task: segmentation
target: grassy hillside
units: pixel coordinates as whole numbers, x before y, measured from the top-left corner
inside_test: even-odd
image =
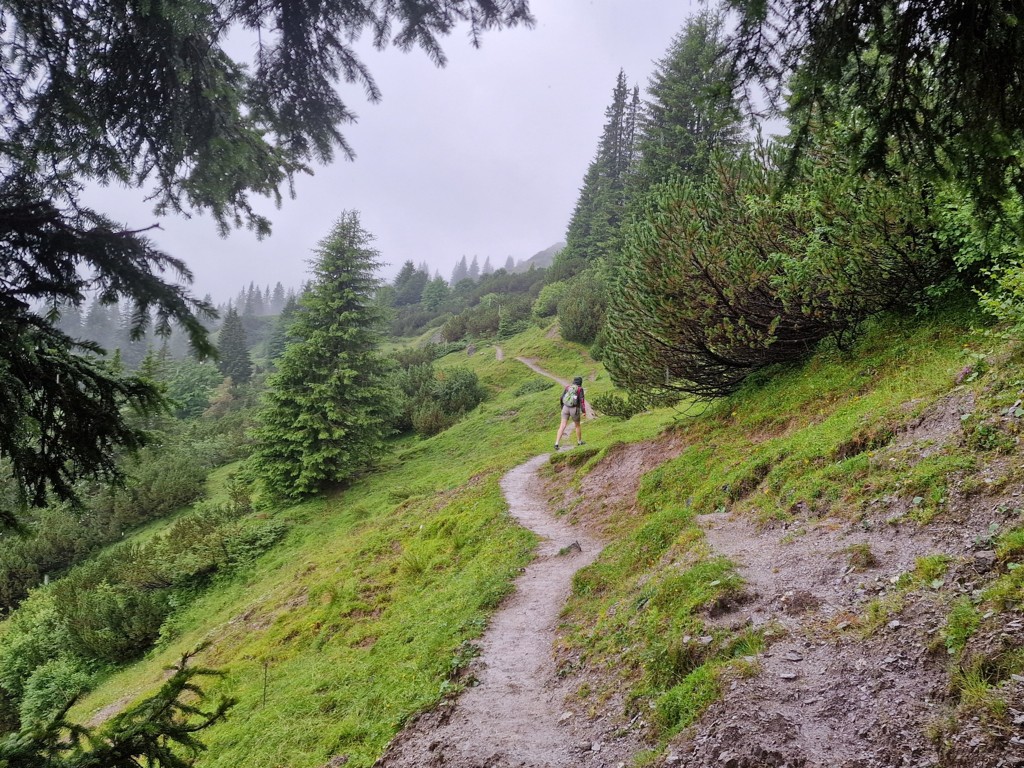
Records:
[[[585,371],[595,392],[610,386],[600,369],[577,348],[547,339],[537,330],[507,346],[505,361],[498,361],[494,347],[482,346],[470,357],[463,351],[440,360],[439,367],[467,365],[477,372],[491,395],[463,422],[432,439],[404,441],[376,472],[326,499],[268,513],[291,526],[289,536],[241,576],[226,580],[181,611],[173,620],[172,635],[152,657],[109,679],[76,707],[73,716],[91,720],[154,688],[179,654],[204,642],[212,643],[199,661],[228,671],[214,691],[240,700],[228,721],[207,732],[208,752],[201,765],[317,767],[336,754],[348,754],[352,765],[370,765],[407,717],[431,705],[454,686],[458,668],[473,656],[470,641],[481,634],[487,619],[529,557],[533,537],[510,522],[498,483],[504,471],[548,448],[557,427],[556,386],[511,358],[525,352],[564,377]],[[625,431],[634,440],[652,437],[672,418],[670,410],[632,420]],[[599,445],[625,430],[619,423],[598,420],[587,426],[587,439]]]
[[[1011,347],[954,316],[922,324],[881,323],[851,351],[823,350],[805,367],[776,373],[707,409],[660,409],[624,422],[604,416],[584,425],[588,448],[553,458],[554,508],[613,537],[600,560],[577,576],[559,652],[567,674],[580,675],[579,698],[595,712],[626,690],[625,704],[663,745],[698,719],[736,681],[758,677],[758,654],[785,634],[772,624],[725,623],[715,618],[743,603],[746,588],[737,563],[710,548],[701,518],[730,513],[796,548],[807,531],[822,524],[886,531],[940,525],[985,505],[1019,478],[1017,423],[1023,375]],[[376,472],[328,498],[269,513],[291,525],[287,538],[240,575],[226,579],[180,612],[159,652],[105,682],[72,713],[88,721],[157,686],[165,667],[187,650],[209,641],[201,661],[226,670],[215,691],[240,700],[228,721],[209,730],[201,766],[320,766],[336,755],[348,755],[350,765],[370,765],[406,719],[458,686],[458,670],[476,653],[472,643],[530,555],[533,537],[510,522],[497,482],[507,469],[549,448],[557,425],[554,387],[513,359],[525,355],[559,376],[586,375],[590,397],[611,389],[601,366],[543,330],[532,330],[502,344],[503,362],[489,345],[445,357],[438,366],[469,365],[487,386],[490,397],[461,423],[432,439],[404,441]],[[1024,656],[973,645],[1024,608],[1024,523],[1014,511],[990,532],[994,566],[966,603],[953,576],[965,563],[948,553],[929,553],[892,591],[826,627],[844,643],[868,643],[895,617],[904,616],[905,605],[927,599],[943,622],[932,638],[949,686],[948,721],[930,737],[941,740],[980,713],[997,725],[1010,708],[1008,683],[1024,670]],[[930,433],[924,443],[904,439],[950,398],[972,406],[949,430]],[[662,451],[637,470],[621,458],[641,444]],[[612,503],[600,489],[633,488]]]
[[[620,534],[597,563],[577,575],[562,650],[567,668],[599,670],[582,678],[581,699],[596,704],[625,688],[628,713],[647,717],[664,744],[695,751],[693,764],[715,760],[728,749],[764,749],[751,744],[762,736],[735,732],[723,737],[711,733],[722,720],[754,723],[749,730],[771,730],[758,714],[790,696],[778,679],[761,687],[743,681],[770,677],[759,655],[775,643],[793,643],[801,659],[819,647],[822,666],[842,657],[860,660],[844,675],[823,675],[821,685],[846,697],[842,707],[855,712],[854,671],[917,652],[925,674],[898,676],[890,684],[914,692],[917,681],[933,677],[920,699],[931,700],[923,715],[910,706],[894,714],[907,751],[934,748],[947,766],[1021,749],[1006,741],[1020,718],[1024,517],[1019,506],[1021,357],[997,337],[969,330],[962,317],[920,324],[880,323],[851,352],[821,351],[809,364],[753,385],[673,428],[677,451],[642,479],[636,499],[639,515],[619,516]],[[720,525],[734,536],[745,530],[750,551],[771,552],[744,573],[709,545],[708,526]],[[844,610],[829,596],[820,609],[792,621],[785,601],[826,594],[836,578],[852,585]],[[599,463],[570,475],[580,488],[577,515],[601,514],[601,498],[586,494],[588,476],[601,470]],[[832,761],[873,748],[830,732]],[[812,560],[809,539],[829,541],[812,563],[793,566],[786,582],[787,562]],[[883,704],[857,712],[865,735]],[[704,725],[691,727],[712,703],[734,690]],[[807,577],[811,568],[832,568],[828,580]]]

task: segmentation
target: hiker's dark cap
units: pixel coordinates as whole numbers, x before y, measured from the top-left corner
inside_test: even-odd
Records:
[[[573,379],[573,383],[577,385],[582,385],[583,381],[583,377],[578,376]]]

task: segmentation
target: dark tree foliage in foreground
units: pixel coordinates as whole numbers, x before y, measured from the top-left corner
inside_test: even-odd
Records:
[[[0,0],[0,159],[5,179],[0,185],[0,386],[7,396],[0,407],[0,470],[19,484],[24,503],[42,504],[50,489],[63,499],[73,497],[73,481],[85,474],[117,475],[112,453],[117,446],[136,447],[144,437],[124,419],[125,406],[154,408],[159,398],[149,382],[109,371],[82,354],[89,351],[55,328],[57,318],[39,307],[81,306],[92,293],[108,305],[120,301],[133,306],[131,330],[137,338],[153,313],[159,333],[173,322],[182,327],[199,353],[213,352],[199,318],[213,309],[168,279],[191,281],[183,263],[155,249],[142,234],[111,222],[80,203],[87,182],[145,188],[160,213],[210,212],[223,231],[242,224],[266,235],[270,222],[250,204],[252,195],[278,200],[295,175],[336,154],[353,155],[339,127],[355,119],[336,89],[342,81],[361,85],[371,102],[381,97],[376,83],[352,47],[360,32],[368,31],[376,47],[423,48],[438,65],[445,61],[438,39],[466,22],[475,44],[484,30],[531,22],[527,0],[325,1],[262,0],[161,2],[141,0]],[[236,61],[227,51],[228,34],[255,37],[251,62]]]
[[[131,327],[140,336],[155,314],[157,333],[169,333],[172,318],[181,322],[200,350],[209,351],[204,330],[194,312],[207,310],[206,305],[190,298],[182,287],[165,283],[160,273],[169,270],[188,276],[183,263],[154,249],[145,238],[119,231],[110,222],[88,211],[65,212],[38,191],[9,179],[0,185],[0,388],[5,395],[0,404],[0,454],[4,474],[16,483],[24,503],[42,505],[51,490],[61,499],[75,498],[74,483],[84,475],[97,474],[115,478],[120,475],[113,452],[118,445],[136,449],[145,437],[124,415],[126,405],[148,412],[160,407],[159,391],[144,379],[124,376],[95,357],[99,347],[73,339],[55,326],[56,317],[41,316],[35,308],[49,304],[82,304],[88,292],[95,292],[101,302],[112,304],[129,297],[135,309]],[[5,509],[8,518],[16,511]]]
[[[941,176],[957,178],[982,204],[1002,198],[1012,188],[1024,194],[1024,97],[1024,4],[1017,0],[862,0],[839,3],[828,0],[727,0],[726,6],[739,12],[739,25],[731,45],[746,82],[765,84],[776,108],[784,102],[802,140],[808,138],[813,121],[855,108],[856,129],[850,140],[866,167],[891,168],[894,145],[903,163],[911,161]]]
[[[277,363],[277,372],[268,379],[252,463],[273,496],[297,499],[320,491],[329,484],[346,482],[382,456],[392,406],[383,381],[385,365],[378,352],[383,314],[373,298],[380,282],[373,275],[379,265],[378,252],[369,246],[373,237],[362,228],[357,212],[344,212],[318,248],[313,281],[302,298],[289,330],[290,343]]]
[[[798,186],[779,194],[780,175],[752,157],[724,163],[703,184],[683,183],[664,186],[655,209],[629,229],[624,257],[617,266],[607,318],[607,338],[604,360],[616,382],[641,395],[675,390],[710,399],[734,392],[751,373],[770,365],[802,360],[824,339],[831,337],[843,346],[866,318],[885,311],[904,311],[925,302],[927,290],[951,272],[953,263],[937,236],[930,190],[909,180],[902,187],[858,176],[835,155],[805,160]]]
[[[0,739],[0,764],[8,768],[104,768],[189,768],[205,748],[196,736],[199,732],[224,719],[234,700],[222,700],[211,708],[204,708],[204,693],[196,682],[197,677],[220,674],[212,670],[187,665],[194,654],[186,654],[157,693],[117,715],[96,730],[68,722],[66,716],[71,704],[44,725],[34,725]]]

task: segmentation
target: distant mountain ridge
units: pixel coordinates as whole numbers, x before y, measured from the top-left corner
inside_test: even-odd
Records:
[[[514,271],[518,273],[527,271],[532,267],[540,269],[545,268],[551,265],[555,255],[565,247],[565,242],[560,241],[538,252],[527,259],[516,262]]]

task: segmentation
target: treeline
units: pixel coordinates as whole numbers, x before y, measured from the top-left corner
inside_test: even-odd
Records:
[[[417,268],[411,261],[406,261],[391,284],[379,286],[376,297],[388,320],[388,334],[397,337],[416,335],[428,328],[438,328],[439,337],[447,342],[494,336],[506,337],[522,331],[529,323],[532,305],[544,283],[545,268],[535,268],[532,263],[526,271],[516,272],[503,268],[475,277],[465,277],[451,285],[438,275],[431,279],[424,264]]]
[[[246,287],[240,289],[234,299],[225,306],[217,306],[222,314],[230,308],[234,308],[242,316],[256,316],[279,315],[290,300],[296,298],[296,291],[292,288],[286,289],[279,280],[272,288],[268,285],[261,287],[252,282]]]
[[[567,244],[550,269],[539,298],[558,316],[564,338],[586,344],[639,403],[676,392],[712,399],[734,392],[754,372],[806,358],[824,339],[844,348],[868,319],[882,312],[925,312],[953,294],[980,292],[985,306],[1008,318],[1019,317],[1019,269],[1011,254],[1020,252],[1020,199],[1012,193],[997,206],[979,207],[965,186],[934,172],[925,172],[893,138],[886,146],[881,171],[856,153],[862,114],[853,102],[824,122],[809,112],[792,113],[790,134],[772,143],[749,137],[740,104],[743,83],[730,55],[722,16],[708,10],[690,19],[660,61],[644,97],[619,73],[596,154],[587,172],[567,233]]]

